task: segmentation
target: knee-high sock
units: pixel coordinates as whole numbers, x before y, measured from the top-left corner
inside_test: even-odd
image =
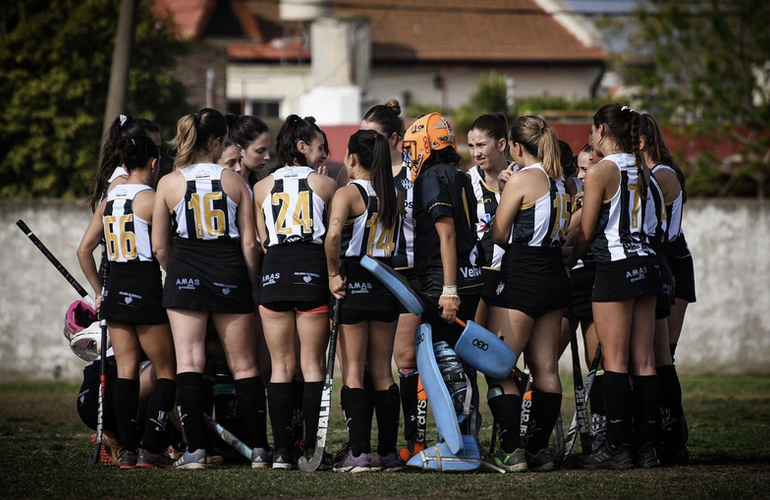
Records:
[[[324,382],[321,381],[317,382],[304,382],[303,401],[304,430],[305,450],[314,449],[317,435],[322,392],[323,392]]]
[[[631,392],[628,374],[615,372],[605,371],[603,383],[604,403],[607,421],[607,442],[616,449],[621,445],[630,445],[632,440],[631,411]]]
[[[185,372],[177,375],[176,379],[177,383],[177,402],[180,419],[186,436],[188,451],[193,452],[199,449],[205,448],[206,440],[206,434],[202,416],[205,409],[203,378],[202,374],[193,372]]]
[[[500,447],[504,452],[509,454],[521,447],[520,443],[521,407],[521,396],[509,394],[505,394],[495,397],[489,400],[490,409],[494,417],[499,424],[499,431]]]
[[[293,395],[292,410],[292,429],[294,440],[295,442],[305,438],[305,430],[304,425],[305,421],[304,414],[304,398],[305,384],[303,380],[293,379],[292,382]],[[305,446],[313,446],[313,443],[305,443]]]
[[[417,425],[417,399],[418,373],[417,369],[399,370],[400,395],[404,418],[404,437],[407,442],[414,442],[416,439]]]
[[[633,376],[633,406],[634,428],[634,443],[635,449],[639,449],[644,445],[648,443],[653,443],[654,439],[655,429],[659,414],[659,394],[660,388],[657,374],[648,376]]]
[[[139,447],[138,409],[138,402],[139,384],[138,380],[119,378],[114,381],[113,387],[115,392],[113,402],[121,445],[125,448],[134,451]]]
[[[267,427],[266,398],[264,385],[259,377],[251,377],[234,381],[236,391],[238,412],[246,430],[246,434],[247,444],[251,447],[268,448]]]
[[[602,371],[596,373],[589,398],[590,399],[591,415],[591,428],[590,430],[592,438],[600,434],[606,433],[606,415],[604,407],[603,392],[602,386],[604,378],[604,372]]]
[[[176,382],[172,380],[164,378],[158,378],[148,405],[147,416],[142,442],[142,446],[153,453],[159,453],[168,444],[166,430],[168,420],[172,412],[176,396]]]
[[[343,386],[341,393],[341,404],[349,435],[351,448],[353,455],[358,456],[362,453],[370,453],[370,442],[371,426],[370,409],[365,390],[357,388],[351,388],[347,386]]]
[[[386,390],[382,391],[375,391],[375,408],[378,426],[378,443],[377,450],[380,457],[397,451],[397,446],[399,423],[399,416],[400,412],[399,403],[400,398],[398,386],[394,384]]]
[[[549,439],[558,418],[561,406],[562,394],[533,391],[532,396],[532,403],[531,418],[532,426],[526,448],[530,454],[537,454],[540,450],[548,448]]]
[[[268,409],[273,433],[274,447],[277,449],[291,451],[293,447],[292,414],[293,390],[292,382],[282,383],[269,382],[267,387]]]

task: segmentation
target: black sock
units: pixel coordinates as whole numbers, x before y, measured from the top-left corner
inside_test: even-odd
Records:
[[[373,380],[370,373],[368,369],[365,369],[363,383],[363,388],[366,394],[366,398],[368,407],[367,415],[368,419],[368,428],[371,429],[372,427],[372,423],[375,407],[375,390]]]
[[[656,367],[660,388],[659,404],[660,408],[659,422],[657,427],[659,431],[659,440],[673,447],[679,447],[683,444],[680,420],[680,413],[676,410],[681,409],[681,388],[674,364]]]
[[[177,403],[179,416],[186,436],[188,452],[192,452],[206,447],[206,433],[202,415],[205,409],[205,400],[203,378],[203,374],[192,372],[185,372],[177,375]]]
[[[370,453],[370,447],[371,419],[367,417],[369,409],[366,393],[364,389],[354,389],[343,385],[341,392],[341,403],[350,439],[351,449],[354,456],[358,456],[362,453]]]
[[[632,436],[631,417],[631,393],[628,374],[608,371],[605,370],[603,385],[603,396],[607,425],[607,442],[615,449],[622,445],[630,445]]]
[[[590,431],[592,436],[595,436],[606,433],[606,415],[604,406],[603,391],[602,385],[604,378],[604,372],[595,374],[589,398],[591,410],[591,427]]]
[[[562,398],[561,394],[536,391],[532,391],[532,400],[531,419],[532,425],[526,448],[529,453],[533,455],[537,454],[540,450],[548,448],[549,441],[560,411]]]
[[[293,433],[291,425],[292,419],[293,388],[292,382],[282,383],[269,382],[267,387],[268,409],[273,433],[274,447],[283,451],[291,451],[293,448]]]
[[[139,384],[138,380],[118,378],[114,382],[113,386],[115,393],[113,401],[116,417],[116,421],[122,447],[135,452],[139,446],[138,409],[138,400]]]
[[[292,408],[292,429],[293,437],[295,442],[299,441],[305,438],[305,429],[304,425],[305,421],[304,414],[304,400],[305,382],[300,379],[293,379],[292,382],[293,397]],[[315,443],[305,443],[305,446],[313,446]]]
[[[217,374],[213,388],[214,400],[214,418],[226,429],[236,436],[241,436],[246,437],[248,433],[243,419],[239,418],[239,414],[234,380],[229,374]],[[219,448],[225,442],[220,439],[217,442]]]
[[[168,420],[173,410],[176,394],[176,382],[172,380],[164,378],[158,378],[149,401],[142,445],[146,449],[154,453],[159,453],[168,444],[166,440],[166,430]]]
[[[499,396],[489,399],[488,403],[491,411],[499,426],[499,436],[501,449],[506,453],[511,453],[521,446],[520,442],[521,408],[521,397],[516,395],[508,394],[504,394]]]
[[[642,448],[645,444],[652,443],[654,439],[655,428],[659,413],[659,394],[660,388],[657,374],[647,376],[633,376],[633,406],[634,428],[634,446],[637,450]]]
[[[248,446],[268,449],[266,403],[265,388],[261,379],[257,376],[233,381],[234,383],[236,392],[238,412],[246,430],[245,441]]]
[[[676,349],[677,349],[677,345],[678,344],[674,343],[669,344],[669,346],[672,360],[672,364],[674,362]]]
[[[399,370],[400,395],[404,418],[404,437],[407,442],[413,442],[416,440],[417,424],[417,397],[418,375],[417,369],[411,369],[407,370]]]
[[[400,410],[399,405],[400,396],[398,386],[394,384],[386,390],[382,391],[375,391],[375,408],[378,426],[378,440],[377,451],[380,456],[384,456],[397,451],[397,446]]]
[[[305,382],[303,392],[304,436],[306,450],[315,448],[318,427],[318,423],[321,404],[321,400],[324,384],[323,380],[316,382]]]

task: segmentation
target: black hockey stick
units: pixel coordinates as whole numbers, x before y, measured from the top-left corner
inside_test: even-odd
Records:
[[[74,277],[27,226],[21,218],[15,223],[21,230],[45,256],[80,295],[89,306],[95,307],[95,301]]]
[[[576,328],[571,328],[571,337],[570,341],[572,354],[573,368],[573,376],[578,432],[580,436],[581,444],[581,451],[583,455],[588,455],[591,451],[589,430],[587,420],[587,394],[585,393],[582,375],[581,364],[578,347]]]
[[[582,410],[585,420],[586,432],[588,432],[587,415],[587,404],[591,391],[596,373],[602,357],[601,350],[601,345],[598,345],[592,362],[588,372],[580,400],[582,405]],[[566,460],[573,448],[578,434],[578,421],[581,408],[578,404],[578,399],[576,396],[576,410],[567,434],[566,446],[564,459]],[[588,446],[583,443],[583,454],[590,454],[591,450],[590,441],[590,435]]]
[[[315,447],[313,455],[309,460],[304,456],[300,457],[298,461],[298,468],[303,471],[308,472],[312,472],[318,469],[322,461],[325,450],[330,416],[331,418],[331,401],[337,340],[339,328],[340,308],[340,300],[335,300],[331,333],[330,335],[324,385],[321,397],[321,402]]]
[[[100,455],[103,444],[103,426],[104,404],[106,388],[106,366],[107,322],[101,309],[99,314],[100,320],[100,388],[98,396],[97,429],[97,435],[93,453],[88,461],[88,465],[93,465],[99,462]],[[103,290],[106,285],[108,268],[107,263],[107,256],[106,251],[102,255],[102,284]]]

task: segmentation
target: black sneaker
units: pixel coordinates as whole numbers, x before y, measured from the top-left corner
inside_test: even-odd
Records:
[[[118,465],[120,469],[126,470],[135,469],[137,462],[137,457],[136,453],[130,450],[125,448],[121,448],[118,455]]]
[[[651,443],[647,443],[638,450],[633,453],[634,465],[638,468],[650,468],[659,466],[660,464],[656,456],[655,449]]]
[[[548,449],[542,449],[537,454],[533,455],[526,451],[525,453],[528,469],[530,472],[547,472],[556,470],[556,466],[554,460],[553,452]]]
[[[333,460],[333,456],[328,452],[324,451],[322,457],[321,462],[319,465],[317,470],[322,471],[331,470],[334,463]],[[313,457],[314,453],[314,448],[304,450],[304,456],[308,462],[312,462]]]
[[[293,468],[292,459],[292,453],[289,449],[283,448],[277,448],[273,453],[272,470],[290,470]]]
[[[601,449],[589,456],[581,457],[580,462],[580,466],[588,470],[601,469],[623,470],[632,468],[634,463],[627,445],[621,445],[617,450],[613,451],[610,444],[606,443]]]
[[[142,448],[140,448],[138,452],[136,467],[141,468],[168,468],[172,466],[174,462],[171,458],[164,453],[154,453]]]
[[[333,463],[337,463],[343,461],[347,455],[351,447],[350,442],[345,442],[341,447],[333,456]]]

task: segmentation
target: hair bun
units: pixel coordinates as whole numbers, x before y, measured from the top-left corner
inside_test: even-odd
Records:
[[[389,99],[384,105],[394,111],[396,115],[400,115],[401,113],[401,107],[399,102],[395,99]]]

